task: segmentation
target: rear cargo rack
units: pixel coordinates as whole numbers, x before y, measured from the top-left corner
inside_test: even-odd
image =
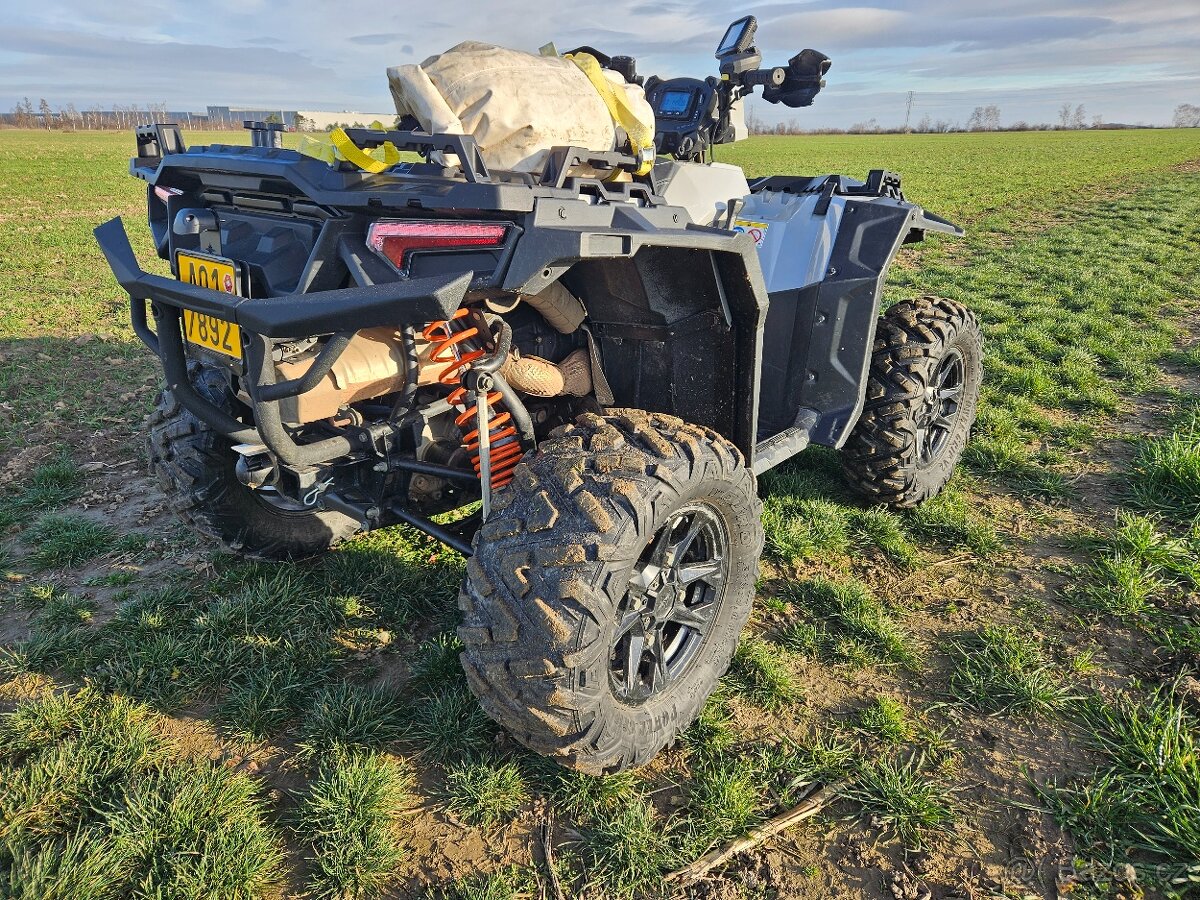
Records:
[[[187,151],[183,140],[180,128],[177,124],[159,123],[150,125],[135,126],[134,130],[137,143],[137,158],[140,164],[155,164],[164,156]]]
[[[370,149],[390,142],[397,150],[416,152],[426,159],[434,152],[457,155],[464,178],[471,184],[499,180],[490,173],[473,136],[454,134],[429,134],[413,131],[346,128],[346,136],[359,147]],[[633,156],[616,152],[601,152],[575,146],[557,146],[550,149],[539,183],[544,186],[559,188],[592,183],[603,184],[599,179],[567,177],[571,167],[582,165],[608,171],[624,170],[632,172],[638,168],[640,162]],[[626,199],[639,193],[647,197],[655,192],[642,185],[626,182],[604,191],[607,199]],[[501,173],[528,183],[534,183],[533,177],[518,173]]]
[[[358,147],[372,149],[390,142],[397,150],[415,152],[427,159],[435,152],[457,155],[463,175],[469,183],[479,183],[493,180],[477,144],[473,136],[454,134],[426,134],[422,132],[391,130],[384,131],[364,128],[345,129],[346,136]]]

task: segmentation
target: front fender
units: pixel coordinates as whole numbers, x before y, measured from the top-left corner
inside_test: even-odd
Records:
[[[811,443],[839,448],[848,437],[862,410],[884,278],[900,246],[921,239],[928,230],[958,236],[962,229],[903,200],[877,196],[870,199],[846,198],[837,231],[825,262],[822,280],[813,283],[771,290],[764,341],[760,436],[766,438],[802,424]]]
[[[915,212],[909,224],[910,228],[909,235],[905,238],[904,243],[911,243],[923,240],[926,232],[934,232],[948,235],[954,237],[962,237],[965,233],[964,229],[920,207],[914,207]]]

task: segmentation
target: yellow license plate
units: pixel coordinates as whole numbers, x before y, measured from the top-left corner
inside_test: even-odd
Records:
[[[242,356],[240,330],[237,325],[212,316],[185,308],[183,312],[184,334],[186,340],[204,348],[238,359]],[[184,252],[177,253],[177,268],[179,280],[207,288],[232,294],[238,294],[238,273],[232,260]]]

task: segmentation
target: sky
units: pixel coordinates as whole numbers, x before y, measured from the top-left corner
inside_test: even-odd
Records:
[[[809,109],[793,110],[756,101],[753,110],[767,122],[795,120],[804,128],[846,127],[873,119],[882,126],[903,124],[908,91],[913,91],[912,124],[924,118],[965,123],[976,105],[998,105],[1002,122],[1055,122],[1062,103],[1085,104],[1088,122],[1097,115],[1107,122],[1167,124],[1178,103],[1200,103],[1200,0],[940,0],[832,2],[766,2],[739,7],[721,3],[668,0],[609,0],[602,4],[560,0],[425,1],[332,0],[279,3],[262,0],[125,0],[119,3],[67,0],[20,4],[7,0],[0,11],[0,109],[7,111],[25,96],[59,106],[165,103],[172,110],[202,111],[208,104],[267,108],[384,111],[392,109],[385,73],[387,66],[418,62],[463,40],[481,40],[532,51],[552,40],[561,52],[586,43],[606,53],[635,55],[641,73],[664,76],[716,74],[713,50],[730,20],[751,13],[759,20],[757,45],[766,64],[781,64],[805,46],[821,50],[834,59],[826,89]]]

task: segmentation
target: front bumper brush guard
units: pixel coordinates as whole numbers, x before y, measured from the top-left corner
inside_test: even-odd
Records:
[[[405,280],[369,286],[257,299],[228,294],[145,272],[140,268],[119,216],[95,229],[94,234],[119,284],[129,294],[132,326],[139,338],[160,358],[171,394],[193,415],[237,443],[263,444],[284,464],[296,467],[312,466],[344,456],[356,449],[345,434],[306,444],[297,444],[282,422],[279,401],[309,391],[322,380],[356,331],[373,327],[417,325],[449,318],[463,301],[474,273]],[[180,323],[182,309],[186,308],[239,326],[245,339],[246,387],[253,402],[255,426],[247,426],[199,394],[190,383]],[[273,339],[296,339],[323,334],[333,335],[302,377],[276,384],[272,355]],[[156,328],[152,331],[147,324],[146,301],[151,302]]]

